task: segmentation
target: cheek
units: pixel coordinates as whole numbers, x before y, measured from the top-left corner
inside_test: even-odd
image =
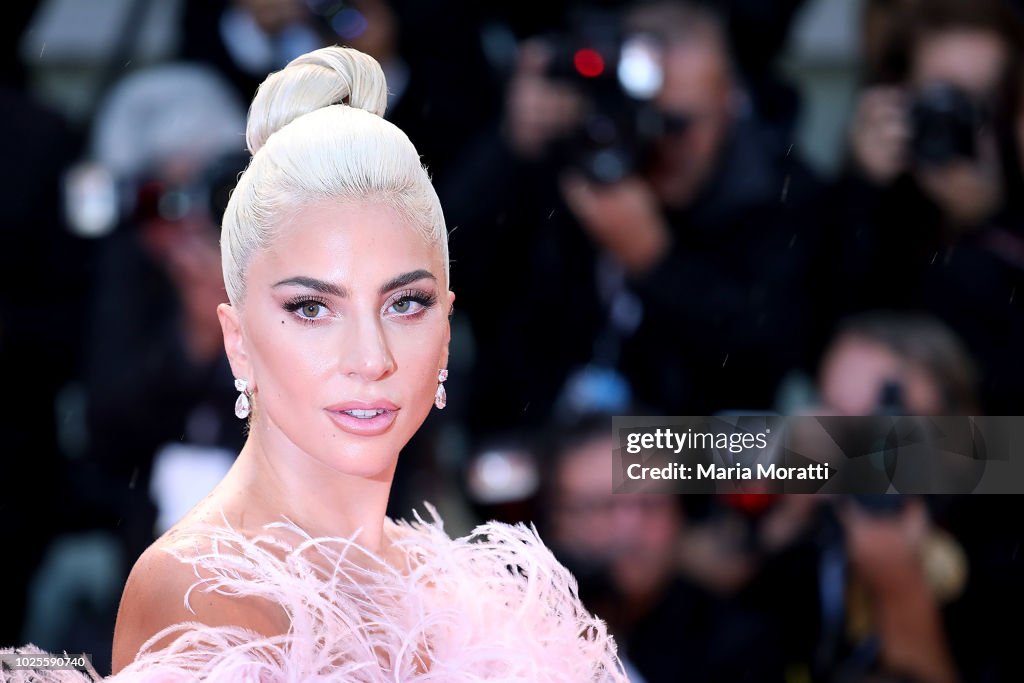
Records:
[[[288,392],[291,387],[300,390],[304,386],[309,387],[308,380],[323,375],[328,371],[331,355],[330,335],[318,330],[307,329],[282,316],[272,316],[254,335],[254,363],[259,373],[260,389],[265,392],[272,389],[276,392]]]
[[[291,314],[285,311],[266,311],[258,316],[254,315],[248,331],[250,359],[257,388],[257,408],[275,423],[281,425],[290,425],[289,431],[306,428],[306,421],[314,414],[307,409],[325,400],[319,388],[325,385],[331,373],[331,361],[338,358],[331,335],[288,318]]]
[[[432,399],[438,380],[443,342],[443,329],[439,326],[424,326],[413,329],[402,329],[403,325],[397,323],[388,336],[388,343],[397,367],[396,377],[400,379],[403,386],[412,393],[410,397],[428,394]]]
[[[861,376],[844,369],[840,369],[827,376],[823,383],[823,396],[827,404],[843,413],[857,415],[862,414],[871,407],[871,385]]]
[[[693,164],[701,166],[710,164],[717,157],[719,134],[719,125],[717,121],[710,119],[704,119],[694,125],[688,135],[689,151],[694,155]]]
[[[911,412],[922,415],[942,415],[944,407],[940,388],[925,374],[918,372],[912,372],[904,383],[904,389],[906,393],[906,402]]]
[[[338,362],[344,354],[344,330],[339,327],[310,328],[287,319],[284,315],[269,315],[251,327],[252,361],[260,392],[264,394],[264,401],[284,405],[300,405],[317,398],[310,388],[323,384],[328,384],[339,371]],[[394,398],[407,404],[414,403],[426,411],[432,405],[444,340],[444,326],[433,321],[425,321],[420,324],[384,321],[383,326],[385,341],[397,368],[394,374],[381,380],[395,389]]]

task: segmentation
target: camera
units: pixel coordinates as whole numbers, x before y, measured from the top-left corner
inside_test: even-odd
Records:
[[[151,220],[178,221],[196,211],[204,212],[219,227],[231,193],[248,160],[248,154],[230,153],[213,158],[185,183],[176,184],[157,179],[148,180],[137,185],[137,191],[131,215],[135,224],[142,224]],[[158,174],[151,174],[150,178],[159,178]]]
[[[942,83],[937,83],[926,88],[915,97],[910,108],[912,134],[910,146],[911,156],[917,163],[927,166],[941,166],[957,159],[972,160],[977,156],[976,142],[978,134],[989,125],[989,115],[987,109],[981,101],[953,85]]]
[[[897,516],[904,510],[906,501],[903,495],[895,494],[882,493],[878,494],[855,494],[850,497],[862,510],[878,517]],[[884,382],[880,390],[876,406],[872,414],[882,416],[903,416],[907,414],[904,386],[894,378]]]
[[[176,184],[160,179],[161,174],[155,170],[130,179],[118,178],[100,164],[89,162],[79,164],[70,170],[64,180],[64,209],[69,228],[81,237],[100,237],[122,227],[138,227],[151,220],[178,221],[197,211],[204,212],[219,229],[229,196],[249,159],[248,153],[230,152],[213,158],[194,173],[188,181]]]
[[[629,33],[623,27],[622,18],[618,13],[592,9],[575,13],[571,23],[572,28],[567,34],[548,37],[553,56],[546,75],[552,79],[570,83],[581,92],[585,101],[582,121],[571,134],[553,144],[553,153],[560,162],[578,170],[591,181],[603,184],[615,183],[643,167],[649,159],[655,140],[665,133],[686,126],[683,117],[673,117],[659,111],[652,101],[661,89],[664,78],[659,41],[653,36],[642,33]]]

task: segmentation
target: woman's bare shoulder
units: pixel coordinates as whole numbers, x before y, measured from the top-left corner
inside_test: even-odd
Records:
[[[198,587],[188,592],[201,578],[187,558],[202,550],[203,543],[200,537],[186,533],[184,527],[176,527],[153,543],[137,560],[128,577],[119,606],[113,641],[112,663],[114,674],[133,661],[145,642],[164,628],[184,622],[196,622],[208,626],[239,626],[270,636],[287,632],[290,622],[283,609],[262,599],[233,596],[202,590]],[[177,634],[172,633],[153,645],[151,649],[159,649],[169,644]]]

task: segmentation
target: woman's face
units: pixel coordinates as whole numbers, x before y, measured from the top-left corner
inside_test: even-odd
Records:
[[[233,341],[225,325],[227,345],[236,376],[248,378],[256,393],[253,431],[267,430],[335,470],[355,476],[374,477],[391,471],[398,453],[422,423],[432,406],[440,369],[447,366],[450,331],[448,316],[454,297],[444,282],[445,267],[438,247],[425,241],[395,210],[378,203],[324,203],[302,209],[287,221],[269,248],[254,255],[248,267],[245,300],[237,316],[242,331]]]

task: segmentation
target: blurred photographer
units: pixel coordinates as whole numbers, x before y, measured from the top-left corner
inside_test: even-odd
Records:
[[[486,68],[477,37],[476,17],[481,9],[469,0],[433,0],[429,3],[412,0],[209,0],[183,3],[181,59],[210,65],[233,85],[239,98],[247,102],[268,73],[283,68],[291,59],[318,47],[341,43],[370,55],[380,63],[389,83],[386,118],[402,128],[415,143],[432,175],[437,178],[465,138],[478,132],[497,106],[498,90],[487,85]],[[472,89],[465,87],[467,81],[481,84]]]
[[[609,416],[587,415],[566,424],[555,425],[542,456],[545,472],[540,518],[555,553],[577,576],[581,599],[610,625],[625,659],[647,683],[686,681],[690,683],[732,682],[769,683],[786,680],[780,632],[755,613],[739,608],[732,599],[716,594],[678,570],[677,560],[683,546],[690,529],[681,496],[655,493],[613,494],[613,443]]]
[[[474,283],[465,303],[478,344],[477,405],[487,409],[473,420],[483,429],[546,419],[552,410],[616,409],[629,400],[667,414],[706,414],[722,408],[770,406],[779,376],[804,358],[803,332],[808,322],[804,280],[811,247],[817,185],[806,170],[751,114],[737,80],[721,14],[713,2],[636,2],[614,19],[574,17],[567,34],[523,45],[507,93],[505,117],[499,133],[477,145],[441,189],[448,205],[455,258],[468,254],[458,276]]]
[[[1008,104],[1006,91],[1016,63],[1010,31],[1015,18],[997,0],[967,7],[964,3],[931,0],[913,4],[913,8],[905,11],[908,69],[902,82],[868,86],[861,95],[850,129],[851,156],[859,171],[871,182],[887,186],[904,173],[910,173],[922,190],[942,210],[951,230],[969,230],[976,227],[999,207],[1003,192],[997,135],[997,117]]]
[[[95,297],[91,314],[88,378],[90,427],[93,458],[107,488],[94,491],[118,521],[127,544],[128,566],[156,534],[169,526],[225,472],[243,439],[242,430],[222,417],[235,398],[215,310],[225,298],[219,251],[219,225],[227,196],[244,164],[244,110],[227,85],[208,68],[176,63],[140,71],[119,82],[100,109],[92,139],[93,174],[111,174],[105,193],[97,179],[77,193],[80,201],[72,207],[73,218],[98,230],[101,217],[110,218],[109,232],[99,243]]]
[[[880,495],[836,498],[833,534],[819,537],[824,545],[819,560],[822,624],[820,654],[848,677],[871,670],[878,680],[949,681],[1015,681],[1022,673],[1009,633],[980,626],[997,614],[1015,615],[1021,603],[1019,580],[1021,560],[1013,550],[1021,541],[1019,496],[912,496]],[[813,413],[831,415],[977,415],[977,384],[973,361],[956,335],[940,322],[925,315],[874,311],[845,319],[823,357],[818,376],[819,405]],[[843,547],[842,553],[829,552],[829,545]],[[842,604],[823,596],[845,596]]]
[[[881,307],[925,309],[951,326],[981,363],[983,409],[990,413],[1012,414],[1020,411],[1019,375],[1008,376],[1024,333],[1024,315],[1014,294],[1024,275],[1024,217],[1019,202],[1022,172],[1020,134],[1016,121],[1020,114],[1019,16],[1002,0],[965,3],[952,0],[922,0],[914,2],[868,4],[870,30],[885,26],[882,37],[868,35],[872,84],[862,92],[850,125],[849,170],[839,183],[837,252],[846,257],[826,304],[847,311]],[[888,20],[877,17],[885,4]]]
[[[873,311],[851,317],[842,321],[821,362],[818,374],[819,405],[815,407],[814,414],[861,415],[880,414],[909,415],[976,415],[978,407],[975,364],[959,338],[946,326],[927,315]]]

